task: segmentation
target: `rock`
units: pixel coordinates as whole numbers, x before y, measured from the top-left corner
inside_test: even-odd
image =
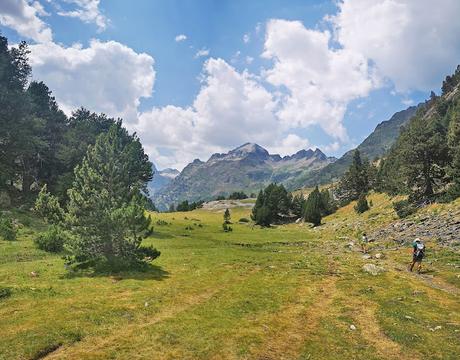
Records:
[[[148,307],[149,305],[149,303],[147,302],[145,302],[144,307]]]
[[[442,328],[442,326],[437,326],[433,329],[436,331],[437,330],[441,330]]]
[[[366,260],[369,259],[371,259],[373,257],[369,254],[366,254],[362,255],[362,258]]]
[[[30,273],[31,278],[32,277],[38,277],[38,273],[33,271]]]
[[[295,222],[297,224],[301,223],[303,220],[302,218],[298,218]]]
[[[405,319],[410,320],[414,319],[410,316],[407,315],[406,314]]]
[[[376,253],[374,257],[377,259],[382,259],[386,256],[385,255],[381,253]]]
[[[350,330],[355,331],[357,329],[355,325],[352,324],[349,326]]]
[[[379,273],[383,273],[385,270],[383,267],[377,266],[373,264],[369,263],[367,263],[362,267],[363,271],[371,274],[375,276],[381,274]]]

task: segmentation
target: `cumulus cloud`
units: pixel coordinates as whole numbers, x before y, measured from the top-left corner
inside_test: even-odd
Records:
[[[137,108],[141,98],[151,96],[155,78],[154,59],[146,54],[139,54],[127,46],[114,41],[102,42],[93,39],[89,46],[85,48],[78,44],[71,47],[66,47],[53,43],[31,45],[30,63],[33,69],[33,77],[44,81],[53,92],[58,102],[65,112],[69,113],[76,108],[83,106],[93,111],[103,112],[111,116],[121,116],[129,123],[137,120]]]
[[[205,48],[200,49],[195,55],[195,58],[204,57],[205,57],[209,56],[210,50]]]
[[[188,37],[184,34],[180,34],[176,36],[175,39],[176,42],[181,42],[186,40],[187,38]]]
[[[297,152],[302,149],[307,149],[312,147],[309,140],[301,137],[296,134],[291,133],[277,140],[274,144],[267,147],[270,152],[274,154],[279,154],[282,156],[291,155]]]
[[[39,17],[48,15],[42,6],[38,1],[30,2],[23,0],[2,0],[0,3],[0,24],[12,28],[19,34],[37,42],[48,42],[52,41],[52,31],[44,21]]]
[[[192,105],[188,108],[169,106],[153,109],[140,115],[139,122],[134,128],[140,135],[153,160],[161,167],[175,166],[180,169],[195,158],[206,159],[211,153],[225,151],[249,141],[264,144],[274,144],[278,136],[279,124],[273,113],[277,105],[271,93],[261,86],[252,75],[246,72],[240,73],[222,59],[210,58],[203,66],[203,80],[201,88]]]
[[[101,12],[99,8],[100,0],[63,0],[67,3],[74,5],[74,9],[69,11],[58,11],[58,15],[66,17],[78,18],[85,23],[93,23],[97,25],[99,31],[102,31],[106,29],[109,21]]]
[[[459,61],[460,55],[460,43],[457,38],[460,31],[460,23],[457,18],[460,13],[460,0],[439,0],[435,2],[431,0],[344,0],[339,3],[339,10],[337,15],[330,18],[335,28],[335,38],[347,50],[359,53],[373,61],[380,72],[394,83],[398,91],[419,90],[429,90],[439,87],[440,82],[446,74],[453,71]]]
[[[246,44],[250,42],[250,35],[248,34],[244,34],[243,38],[243,42]]]
[[[330,46],[331,34],[327,31],[306,29],[300,21],[270,20],[267,26],[263,57],[273,60],[273,67],[265,71],[264,76],[269,83],[282,89],[287,89],[283,99],[283,105],[277,114],[286,128],[304,127],[319,125],[329,135],[343,142],[347,141],[348,137],[342,122],[349,102],[360,97],[367,96],[377,83],[371,72],[366,58],[359,53],[345,49],[335,49]]]

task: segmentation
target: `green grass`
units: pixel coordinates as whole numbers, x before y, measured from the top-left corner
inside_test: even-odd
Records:
[[[223,212],[196,211],[185,213],[154,214],[154,235],[144,243],[156,247],[163,253],[147,271],[115,274],[100,274],[89,271],[69,274],[60,255],[46,253],[33,247],[33,236],[44,229],[43,224],[23,212],[12,214],[26,225],[20,227],[17,242],[0,241],[0,288],[10,288],[9,295],[0,298],[0,359],[35,359],[43,357],[65,359],[132,359],[335,359],[339,358],[372,359],[404,358],[455,359],[460,352],[459,273],[459,255],[457,250],[441,248],[430,242],[429,248],[438,260],[429,266],[432,281],[401,271],[410,257],[407,249],[383,251],[387,257],[379,263],[388,271],[377,277],[362,272],[363,260],[360,253],[347,250],[345,245],[363,231],[368,231],[391,222],[395,217],[390,200],[382,195],[372,195],[373,208],[361,216],[354,213],[352,204],[325,219],[322,226],[312,230],[308,225],[287,225],[264,229],[236,221],[243,217],[249,218],[250,209],[231,209],[233,232],[225,233],[221,230]],[[374,244],[384,248],[389,244]],[[357,330],[349,330],[352,323]],[[438,212],[449,208],[439,207]]]

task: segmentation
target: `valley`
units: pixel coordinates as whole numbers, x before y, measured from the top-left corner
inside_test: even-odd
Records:
[[[419,275],[407,272],[413,234],[399,231],[396,243],[392,236],[378,236],[377,231],[398,222],[389,198],[381,194],[370,194],[374,206],[362,216],[354,212],[353,203],[324,218],[321,226],[313,228],[303,223],[260,228],[237,220],[249,217],[250,207],[235,207],[231,209],[233,232],[223,233],[221,228],[223,209],[202,209],[184,213],[153,213],[154,233],[143,243],[154,244],[163,254],[143,272],[128,271],[112,274],[95,273],[91,269],[67,272],[60,257],[34,248],[32,238],[44,225],[25,214],[14,214],[22,225],[16,242],[1,241],[0,286],[11,288],[11,296],[0,299],[1,359],[106,359],[146,358],[165,359],[332,359],[343,358],[366,359],[404,359],[409,352],[414,359],[455,359],[460,351],[460,319],[459,315],[460,267],[457,244],[449,245],[427,235],[423,237],[428,249],[423,273]],[[415,223],[444,214],[460,217],[460,201],[449,204],[429,206],[409,219]],[[363,257],[358,241],[359,234],[366,230],[373,241],[368,256]],[[385,271],[374,276],[363,271],[364,264],[373,264]]]

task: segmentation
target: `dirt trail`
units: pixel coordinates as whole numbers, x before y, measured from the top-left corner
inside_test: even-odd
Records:
[[[210,300],[220,292],[226,289],[230,283],[233,284],[243,281],[260,269],[255,269],[242,276],[238,276],[237,280],[233,279],[211,289],[207,289],[199,294],[188,294],[188,296],[183,296],[179,299],[179,303],[171,303],[153,318],[146,321],[129,324],[121,328],[115,328],[111,333],[106,336],[94,336],[80,342],[64,346],[49,354],[43,359],[61,359],[104,358],[104,353],[99,354],[97,350],[103,350],[109,348],[115,349],[118,343],[122,343],[122,339],[134,338],[138,335],[145,329],[165,320],[172,318],[187,310]]]
[[[360,334],[366,341],[374,347],[378,354],[383,359],[407,359],[407,354],[402,349],[400,345],[386,336],[382,330],[375,315],[377,308],[375,304],[370,303],[361,303],[354,305],[356,310],[354,318],[355,318],[357,327]],[[417,354],[413,352],[411,354],[411,359],[417,360],[422,358]]]
[[[297,359],[300,351],[306,339],[317,327],[322,317],[326,315],[335,293],[335,285],[337,278],[333,276],[329,276],[317,285],[317,292],[315,300],[312,305],[307,307],[302,300],[308,298],[312,298],[312,284],[299,288],[296,295],[299,301],[293,304],[286,306],[282,310],[275,314],[277,325],[276,329],[273,329],[263,343],[257,347],[249,359],[270,360]]]

